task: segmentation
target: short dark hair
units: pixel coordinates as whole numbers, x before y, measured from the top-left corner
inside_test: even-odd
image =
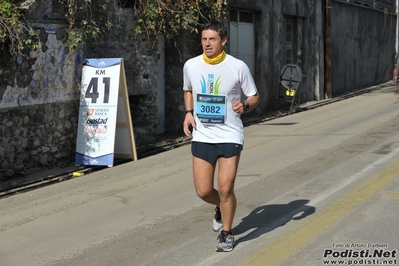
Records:
[[[217,31],[222,40],[225,38],[227,38],[228,32],[226,25],[222,22],[213,20],[206,23],[202,26],[201,32],[205,30],[212,30]]]

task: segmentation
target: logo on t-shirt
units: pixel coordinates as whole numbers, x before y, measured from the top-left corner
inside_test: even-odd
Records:
[[[201,83],[202,93],[207,94],[219,95],[219,88],[221,83],[220,78],[222,77],[218,77],[215,82],[215,78],[214,74],[208,74],[208,78],[206,82],[205,79],[203,75],[201,75],[202,77]]]

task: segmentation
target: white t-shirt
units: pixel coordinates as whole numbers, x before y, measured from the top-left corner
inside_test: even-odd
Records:
[[[257,89],[248,67],[244,62],[229,55],[219,64],[212,65],[205,62],[202,54],[187,61],[184,66],[183,71],[184,81],[183,90],[191,90],[193,95],[194,105],[194,114],[196,126],[192,133],[192,141],[211,143],[231,143],[244,144],[244,135],[243,124],[241,120],[240,115],[232,110],[232,103],[235,101],[241,101],[241,93],[247,96],[251,96],[257,94]],[[206,119],[199,119],[207,110],[212,118],[214,109],[221,111],[220,116],[223,122],[211,123],[205,123]],[[208,105],[205,99],[203,103],[201,99],[210,98],[224,99],[225,95],[225,103],[217,104],[214,101]]]

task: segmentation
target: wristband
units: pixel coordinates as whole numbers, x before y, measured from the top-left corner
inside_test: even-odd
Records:
[[[193,115],[193,110],[191,109],[192,110],[187,110],[186,109],[185,114],[190,113]]]

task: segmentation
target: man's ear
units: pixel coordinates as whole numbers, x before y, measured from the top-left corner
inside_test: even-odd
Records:
[[[222,40],[222,44],[224,47],[227,43],[227,37],[224,37]]]

